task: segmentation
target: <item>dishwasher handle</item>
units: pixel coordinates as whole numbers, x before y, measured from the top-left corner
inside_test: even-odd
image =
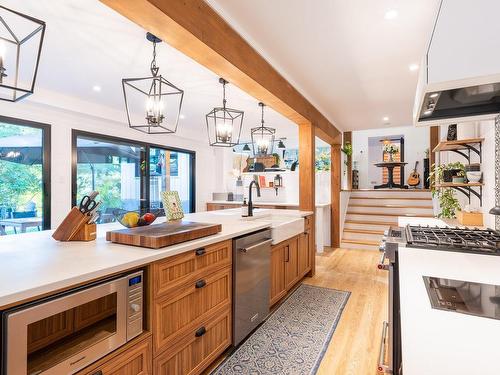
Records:
[[[272,243],[272,239],[267,239],[267,240],[260,242],[257,243],[247,247],[238,248],[239,251],[245,253],[249,252],[259,247],[267,245]]]

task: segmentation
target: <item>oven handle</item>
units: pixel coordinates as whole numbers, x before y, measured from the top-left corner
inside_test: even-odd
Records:
[[[389,366],[385,364],[385,360],[387,344],[388,326],[389,326],[387,321],[384,321],[383,324],[382,333],[382,337],[379,352],[378,364],[377,369],[379,373],[392,373],[392,371],[389,367]]]
[[[385,260],[386,256],[385,251],[384,251],[381,256],[381,257],[377,266],[378,269],[383,270],[389,270],[389,265],[385,264]]]

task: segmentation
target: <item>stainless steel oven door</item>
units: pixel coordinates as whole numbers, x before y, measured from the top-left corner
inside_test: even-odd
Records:
[[[105,355],[125,343],[127,339],[127,278],[123,277],[45,302],[7,314],[6,344],[7,374],[35,375],[72,374]]]

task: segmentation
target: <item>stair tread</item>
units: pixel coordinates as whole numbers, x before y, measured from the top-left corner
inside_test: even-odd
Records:
[[[344,232],[353,233],[368,234],[383,235],[384,233],[384,231],[380,230],[374,230],[356,229],[344,228]]]
[[[377,205],[363,204],[349,204],[349,207],[368,207],[389,208],[407,208],[428,209],[433,209],[433,206],[415,205],[409,205],[389,204],[381,204]]]
[[[374,212],[355,212],[349,211],[345,214],[350,215],[360,215],[379,216],[383,216],[396,217],[400,216],[411,217],[433,217],[435,216],[430,214],[414,213],[394,213]]]
[[[369,245],[378,246],[381,244],[377,241],[363,240],[357,240],[359,239],[354,240],[350,239],[344,239],[343,237],[342,242],[347,243],[357,244],[364,245]]]
[[[390,222],[376,221],[355,220],[354,220],[346,220],[345,223],[354,224],[376,225],[391,226],[399,224],[397,222],[397,221]]]

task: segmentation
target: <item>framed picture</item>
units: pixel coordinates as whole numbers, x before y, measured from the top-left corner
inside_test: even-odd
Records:
[[[177,191],[167,191],[161,193],[165,214],[168,221],[179,220],[183,218],[184,214],[180,200],[179,195]]]

